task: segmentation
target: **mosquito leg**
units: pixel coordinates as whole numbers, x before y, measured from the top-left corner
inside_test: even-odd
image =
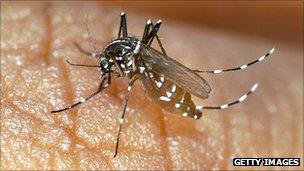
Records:
[[[110,75],[109,74],[107,79],[107,77],[103,77],[103,78],[97,91],[85,98],[74,104],[62,109],[58,110],[51,111],[51,113],[56,113],[64,111],[75,107],[83,103],[84,103],[99,93],[107,87],[108,87],[108,86],[110,83],[110,78],[109,80]],[[107,83],[104,85],[103,85],[106,79],[107,81],[108,79],[108,83]]]
[[[271,50],[264,55],[257,59],[256,60],[244,65],[238,67],[227,69],[218,69],[210,71],[205,71],[195,70],[191,70],[198,73],[207,73],[218,74],[231,71],[241,70],[246,68],[249,67],[249,66],[259,62],[263,60],[267,57],[274,52],[275,49],[273,47]]]
[[[124,12],[121,12],[120,17],[121,15],[120,28],[119,26],[118,38],[122,38],[127,37],[127,28],[126,17]]]
[[[161,19],[160,21],[159,19],[156,24],[153,26],[152,24],[153,28],[152,29],[146,38],[144,43],[148,43],[146,44],[150,46],[152,42],[152,41],[157,33],[162,23]]]
[[[151,25],[153,28],[153,25],[151,21],[151,19],[149,19],[146,23],[142,38],[142,42],[146,42],[147,40],[148,33],[150,32]]]
[[[115,151],[115,153],[113,157],[115,158],[116,157],[118,153],[118,149],[119,145],[120,137],[121,132],[124,121],[125,114],[126,112],[126,108],[128,103],[129,97],[132,87],[136,80],[138,80],[140,77],[141,76],[137,74],[132,77],[130,82],[129,83],[126,96],[125,97],[125,102],[122,115],[121,116],[120,120],[120,124],[117,136]]]
[[[76,42],[74,42],[74,44],[79,51],[87,55],[88,56],[94,57],[95,58],[99,57],[100,54],[89,52],[85,50]]]
[[[167,55],[163,46],[160,40],[158,35],[156,34],[155,36],[157,40],[163,54],[167,57]],[[152,43],[152,42],[151,41],[151,43]]]
[[[200,110],[201,109],[224,109],[230,106],[234,105],[243,101],[252,93],[255,91],[258,86],[257,82],[256,84],[253,85],[250,91],[245,94],[238,99],[238,100],[225,104],[217,106],[196,106],[196,109]]]
[[[155,34],[155,36],[159,45],[159,47],[160,47],[163,54],[167,57],[167,55],[163,46],[157,33],[159,29],[158,28]],[[149,43],[149,47],[152,43],[154,38],[153,36]],[[161,23],[161,20],[157,21]]]
[[[66,61],[69,65],[76,66],[89,67],[100,67],[100,65],[90,65],[82,64],[78,64],[72,63],[67,60]]]
[[[167,55],[163,46],[158,35],[157,34],[158,31],[161,25],[162,21],[160,19],[155,25],[154,27],[153,23],[150,21],[152,20],[148,20],[146,24],[143,36],[142,41],[148,45],[149,47],[152,43],[155,36],[156,38],[158,43],[160,48],[161,48],[162,53],[167,57]],[[150,28],[151,26],[152,28],[151,32],[150,29]],[[148,35],[149,30],[150,32],[149,34]]]

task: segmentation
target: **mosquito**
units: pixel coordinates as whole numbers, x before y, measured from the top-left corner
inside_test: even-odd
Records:
[[[89,56],[100,59],[99,65],[89,65],[72,63],[67,61],[71,66],[88,67],[98,67],[101,71],[101,81],[97,90],[92,94],[76,103],[59,110],[50,111],[53,113],[61,112],[75,107],[87,101],[108,87],[113,79],[120,77],[128,77],[129,81],[127,91],[121,116],[119,120],[120,125],[117,134],[114,158],[117,156],[118,152],[120,137],[130,94],[133,86],[136,81],[141,80],[146,93],[158,104],[166,111],[179,114],[183,117],[189,117],[195,119],[199,119],[202,115],[202,109],[223,109],[236,104],[245,100],[250,94],[256,90],[258,84],[254,84],[248,92],[234,101],[224,104],[216,106],[211,106],[195,105],[191,98],[191,95],[204,99],[208,98],[211,91],[211,87],[204,78],[199,75],[199,73],[204,73],[219,74],[231,71],[242,70],[254,64],[263,60],[274,52],[274,48],[259,58],[247,64],[238,67],[227,69],[219,69],[208,71],[192,70],[167,55],[157,34],[163,21],[159,20],[154,25],[150,19],[146,23],[141,41],[137,37],[128,36],[127,28],[126,15],[122,12],[120,15],[120,23],[118,35],[116,39],[109,43],[101,53],[94,53],[86,51],[76,43],[75,44],[79,51]],[[151,47],[151,45],[154,39],[156,39],[161,50],[161,52]]]

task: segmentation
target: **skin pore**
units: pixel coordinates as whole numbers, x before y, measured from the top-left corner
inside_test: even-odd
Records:
[[[210,25],[196,25],[171,18],[162,13],[162,19],[156,13],[142,12],[137,14],[136,9],[127,6],[122,9],[110,3],[101,4],[92,2],[51,2],[47,3],[29,2],[1,2],[1,169],[160,169],[239,169],[232,166],[231,159],[235,157],[303,157],[303,72],[303,58],[302,41],[290,39],[285,41],[284,33],[293,33],[302,38],[300,26],[288,18],[281,17],[284,26],[276,28],[275,14],[281,12],[272,7],[263,13],[273,19],[268,26],[272,36],[262,36],[235,32],[224,29],[215,29]],[[127,13],[128,31],[131,35],[141,37],[146,20],[151,17],[155,23],[159,18],[164,21],[159,33],[168,55],[193,69],[205,69],[226,68],[239,65],[258,58],[275,45],[276,50],[270,58],[244,71],[217,75],[202,75],[210,84],[213,90],[208,100],[196,99],[197,103],[205,105],[221,104],[230,101],[246,92],[254,82],[260,83],[257,91],[242,103],[228,109],[218,111],[205,109],[200,120],[185,119],[179,115],[165,112],[146,95],[139,82],[135,83],[131,93],[120,141],[120,150],[115,160],[113,157],[117,132],[119,124],[118,119],[122,111],[128,80],[123,78],[116,80],[104,91],[86,103],[76,108],[61,113],[51,114],[51,110],[58,109],[78,101],[92,93],[98,88],[100,71],[94,68],[73,67],[65,63],[66,59],[75,63],[98,64],[98,60],[90,58],[79,52],[72,42],[76,41],[86,49],[93,51],[93,45],[101,51],[117,34],[121,9]],[[85,24],[87,14],[90,34],[86,31]],[[298,17],[297,13],[291,13],[290,18]],[[88,35],[92,36],[92,44],[88,39]],[[226,14],[217,13],[221,18]],[[287,27],[294,26],[294,30]]]

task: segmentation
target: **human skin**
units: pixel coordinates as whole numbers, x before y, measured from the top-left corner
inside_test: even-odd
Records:
[[[212,20],[210,25],[197,25],[166,17],[166,12],[162,13],[164,23],[159,33],[168,55],[190,68],[197,69],[216,69],[242,65],[259,57],[275,46],[276,50],[268,59],[246,70],[218,75],[202,75],[210,84],[213,90],[208,99],[194,99],[198,104],[211,105],[220,105],[233,100],[247,91],[256,82],[260,83],[257,91],[242,103],[223,110],[204,110],[202,119],[196,121],[163,111],[158,105],[151,101],[138,81],[132,91],[123,128],[118,156],[113,158],[116,137],[119,124],[118,119],[121,113],[127,88],[128,79],[124,78],[113,81],[109,88],[81,106],[61,113],[49,113],[55,109],[60,109],[94,92],[97,88],[100,81],[100,70],[91,68],[73,67],[64,62],[67,59],[76,63],[97,64],[98,60],[85,56],[76,49],[72,42],[79,42],[84,48],[93,51],[92,44],[88,41],[85,26],[86,14],[88,18],[88,25],[93,39],[97,41],[96,46],[102,50],[118,34],[119,14],[122,9],[111,3],[79,2],[1,2],[1,170],[28,169],[196,169],[265,169],[261,167],[233,167],[231,160],[235,157],[303,157],[303,59],[302,38],[302,25],[289,19],[296,16],[301,21],[297,14],[282,19],[282,28],[274,28],[270,36],[259,36],[259,34],[249,34],[222,29],[213,29]],[[150,17],[155,21],[159,18],[158,14],[141,11],[126,4],[123,9],[127,14],[128,30],[131,35],[141,37],[145,21]],[[271,17],[276,10],[275,6],[264,14]],[[284,169],[301,169],[301,167],[284,167]],[[225,16],[225,9],[223,13],[215,13],[220,17]],[[293,35],[284,37],[284,33]],[[278,166],[267,169],[279,169]],[[285,24],[294,28],[284,27]],[[302,6],[296,10],[303,10]]]

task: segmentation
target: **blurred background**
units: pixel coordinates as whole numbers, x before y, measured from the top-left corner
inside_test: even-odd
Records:
[[[189,1],[185,2],[181,1],[170,2],[154,1],[147,2],[143,1],[138,1],[134,2],[120,2],[119,4],[120,8],[133,10],[137,13],[151,15],[151,14],[156,15],[160,18],[164,18],[183,23],[184,24],[189,24],[196,27],[205,27],[217,30],[225,30],[225,32],[231,32],[244,35],[257,36],[267,39],[271,41],[275,40],[287,43],[298,48],[302,47],[303,37],[302,9],[301,2],[295,2],[286,1],[274,2],[268,1],[262,2],[220,1],[216,2],[200,1]],[[101,5],[117,7],[117,3],[109,2],[101,2]]]
[[[225,1],[210,2],[206,1],[178,1],[82,2],[61,2],[1,2],[1,169],[181,169],[204,170],[267,169],[300,169],[304,167],[234,167],[231,162],[233,157],[300,157],[303,164],[303,1],[261,1],[257,2]],[[257,91],[244,102],[225,110],[217,111],[203,110],[204,115],[200,120],[195,121],[162,111],[160,107],[149,99],[138,83],[131,97],[126,122],[123,130],[120,155],[115,159],[111,158],[118,124],[116,119],[121,111],[126,87],[127,79],[116,80],[107,91],[76,109],[59,115],[50,115],[49,111],[74,102],[94,91],[98,85],[99,71],[70,67],[63,61],[67,59],[80,63],[93,63],[98,61],[85,57],[77,51],[72,42],[80,42],[86,49],[93,50],[92,45],[88,40],[88,33],[85,27],[85,16],[88,16],[89,31],[100,50],[117,35],[120,11],[127,13],[128,30],[131,35],[141,37],[145,22],[150,18],[155,22],[160,19],[164,22],[159,33],[168,55],[189,67],[195,69],[209,70],[239,66],[256,59],[275,46],[275,52],[268,59],[243,71],[216,75],[203,75],[213,89],[209,99],[204,100],[195,98],[195,102],[206,105],[218,105],[233,100],[248,90],[256,82],[260,83]]]

